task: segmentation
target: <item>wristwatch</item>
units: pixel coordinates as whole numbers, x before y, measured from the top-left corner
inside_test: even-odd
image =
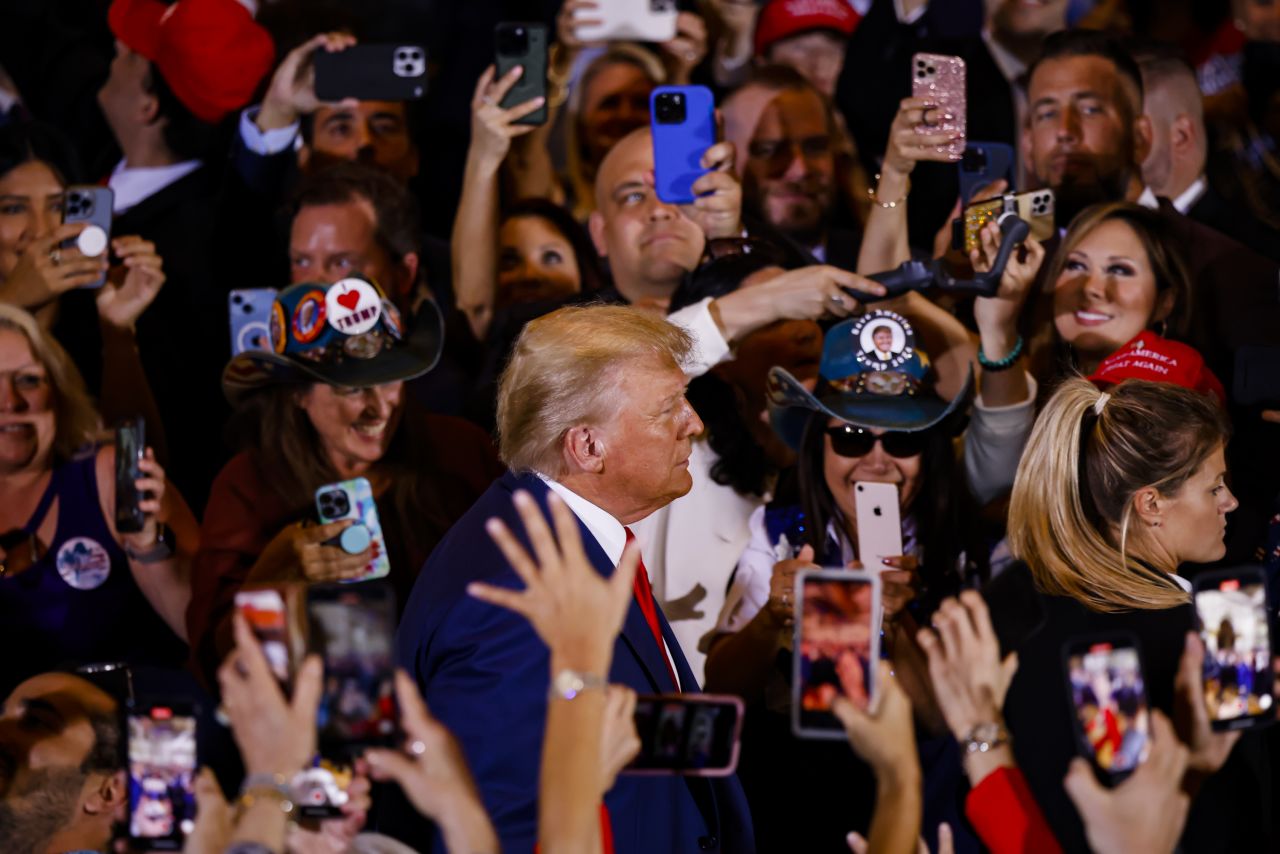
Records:
[[[581,693],[587,690],[598,689],[603,690],[607,685],[607,680],[596,675],[567,669],[558,672],[551,682],[548,695],[548,699],[559,699],[571,700]]]
[[[171,530],[165,523],[157,523],[156,530],[156,538],[154,544],[145,550],[136,551],[126,542],[125,551],[129,559],[138,563],[147,564],[159,562],[170,558],[173,554],[173,538]]]
[[[961,744],[964,754],[985,753],[997,747],[1007,744],[1010,740],[1010,735],[1002,723],[994,722],[979,723],[972,728]]]

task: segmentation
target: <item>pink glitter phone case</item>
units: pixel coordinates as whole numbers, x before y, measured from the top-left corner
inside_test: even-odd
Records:
[[[955,132],[963,137],[966,132],[965,62],[958,57],[924,53],[914,54],[912,75],[913,97],[925,99],[936,105],[938,109],[927,111],[927,117],[934,123],[917,125],[917,133]],[[940,152],[944,151],[957,156],[963,154],[966,141],[962,138],[950,144],[937,148]],[[951,115],[950,120],[942,117],[947,114]]]

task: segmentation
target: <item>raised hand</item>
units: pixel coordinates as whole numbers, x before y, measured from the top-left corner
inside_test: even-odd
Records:
[[[740,236],[742,232],[741,216],[742,202],[742,189],[734,171],[735,151],[733,143],[725,141],[709,147],[701,157],[701,166],[709,171],[694,182],[691,189],[696,198],[691,204],[682,206],[685,215],[700,227],[708,239]]]
[[[546,102],[542,95],[508,109],[502,107],[501,102],[523,73],[523,66],[516,66],[495,82],[496,69],[491,64],[477,81],[471,104],[472,119],[471,148],[469,154],[490,168],[496,170],[510,150],[511,140],[535,130],[535,125],[516,124],[517,120],[539,109]]]
[[[122,263],[110,270],[107,284],[97,291],[96,302],[99,316],[110,325],[120,329],[132,330],[138,318],[152,303],[166,280],[162,259],[156,252],[154,244],[137,236],[114,237],[111,246]]]
[[[356,38],[348,33],[332,32],[317,35],[290,52],[275,71],[264,98],[256,123],[264,131],[286,127],[300,120],[302,116],[312,114],[321,104],[315,92],[314,54],[318,51],[339,52],[356,44]],[[346,106],[355,106],[355,99],[348,99],[340,103]]]

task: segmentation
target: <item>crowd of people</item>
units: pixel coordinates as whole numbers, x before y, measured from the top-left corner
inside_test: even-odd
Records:
[[[1280,5],[1266,0],[396,0],[8,0],[0,10],[0,637],[0,848],[7,852],[551,852],[1211,852],[1280,850],[1280,728],[1274,727],[1280,581]],[[653,97],[658,88],[714,98],[716,140],[696,152],[690,202],[669,202]],[[320,69],[361,52],[425,58],[413,97],[386,101],[373,73],[327,101]],[[495,27],[512,23],[546,35],[547,53],[505,70],[495,57]],[[1227,567],[1261,579],[1198,606],[1196,578]],[[966,71],[959,91],[918,86],[921,53]],[[666,39],[589,35],[626,18],[666,21]],[[812,738],[801,722],[820,710],[838,737]]]

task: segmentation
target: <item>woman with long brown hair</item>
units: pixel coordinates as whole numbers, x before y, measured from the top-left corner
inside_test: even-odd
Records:
[[[503,470],[486,434],[468,422],[418,411],[404,393],[404,382],[429,371],[440,354],[439,316],[424,305],[414,329],[406,335],[395,308],[374,283],[351,277],[332,285],[303,283],[284,290],[273,305],[273,351],[247,351],[234,358],[224,371],[223,388],[235,408],[244,448],[216,478],[203,522],[203,544],[193,566],[193,598],[186,617],[192,646],[200,671],[211,676],[231,642],[230,617],[235,594],[245,583],[348,580],[362,575],[374,555],[372,544],[352,555],[335,542],[350,521],[313,525],[318,487],[362,477],[370,481],[390,565],[389,579],[402,605],[429,553],[453,523]]]

